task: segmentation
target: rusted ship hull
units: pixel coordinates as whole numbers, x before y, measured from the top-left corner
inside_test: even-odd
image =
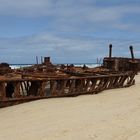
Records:
[[[103,66],[93,68],[89,68],[85,65],[82,67],[76,67],[73,65],[63,65],[57,66],[52,64],[49,57],[45,57],[43,64],[38,64],[28,67],[21,69],[11,70],[8,64],[4,63],[0,64],[0,107],[4,107],[21,103],[41,99],[48,98],[76,96],[84,94],[96,94],[104,90],[111,89],[128,87],[135,84],[135,80],[134,78],[138,70],[138,63],[134,56],[132,47],[130,47],[132,57],[131,59],[125,58],[124,59],[120,58],[112,58],[112,45],[110,45],[109,57],[104,58]]]
[[[55,78],[35,79],[22,79],[12,80],[8,79],[5,81],[1,81],[0,86],[1,90],[0,95],[1,99],[0,103],[0,107],[3,107],[17,104],[30,101],[39,99],[48,98],[61,97],[76,96],[84,94],[96,94],[102,91],[107,89],[120,88],[127,87],[132,85],[135,83],[134,76],[135,78],[135,73],[131,72],[127,72],[127,73],[116,74],[102,75],[94,76],[74,77],[75,76],[68,78]],[[10,84],[13,89],[8,91],[7,90],[8,85],[10,88]]]

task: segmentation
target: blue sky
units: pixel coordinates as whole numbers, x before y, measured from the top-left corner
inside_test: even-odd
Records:
[[[102,58],[108,55],[108,46],[111,42],[113,45],[113,56],[119,56],[130,57],[130,53],[128,47],[133,44],[134,48],[136,57],[140,57],[140,7],[140,0],[23,0],[0,0],[0,62],[19,63],[35,63],[35,57],[50,56],[54,63],[91,63],[95,61],[97,57]]]

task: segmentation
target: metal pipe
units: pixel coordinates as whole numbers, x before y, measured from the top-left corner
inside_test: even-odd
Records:
[[[36,55],[36,64],[38,64],[38,57]]]
[[[43,64],[43,57],[41,55],[41,64]]]
[[[134,57],[133,49],[133,46],[128,47],[130,48],[131,56],[132,60],[136,59]]]
[[[109,58],[113,57],[112,56],[112,44],[110,44],[109,47]]]

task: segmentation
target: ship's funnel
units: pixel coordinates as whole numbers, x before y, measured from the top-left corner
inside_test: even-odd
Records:
[[[133,49],[133,46],[128,47],[130,48],[130,51],[132,60],[136,59],[134,57]]]
[[[112,44],[110,44],[109,47],[109,58],[113,57],[112,56]]]

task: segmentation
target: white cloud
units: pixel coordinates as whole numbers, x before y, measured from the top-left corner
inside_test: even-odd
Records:
[[[51,8],[52,4],[51,0],[10,0],[12,1],[8,0],[0,0],[0,14],[3,15],[20,16],[31,17],[35,17],[40,16],[49,15],[50,10],[49,9]]]
[[[121,40],[97,39],[93,37],[89,38],[91,39],[86,39],[86,37],[82,37],[78,36],[73,38],[71,37],[60,36],[53,34],[50,33],[46,34],[42,34],[34,36],[30,36],[22,38],[8,39],[1,39],[0,42],[0,54],[1,52],[0,59],[2,60],[6,60],[11,61],[8,63],[22,63],[24,60],[24,63],[30,63],[35,62],[35,56],[51,56],[53,62],[61,63],[68,62],[66,63],[73,62],[94,62],[98,56],[98,58],[104,58],[102,57],[108,56],[108,46],[111,42],[113,45],[113,55],[116,56],[123,56],[130,57],[129,46],[130,45],[134,45],[134,49],[136,52],[136,56],[138,57],[140,49],[139,50],[140,40],[136,43],[133,42],[133,40],[125,40],[127,41]],[[1,43],[3,40],[3,44]],[[5,46],[3,49],[3,45]]]
[[[13,56],[12,61],[17,61],[21,62],[25,57],[25,61],[32,60],[31,58],[37,55],[41,55],[45,56],[47,55],[51,56],[56,59],[57,62],[64,61],[85,61],[90,62],[97,57],[103,57],[108,54],[108,44],[113,43],[115,47],[113,55],[124,55],[129,56],[128,53],[123,53],[128,51],[128,46],[132,44],[136,47],[138,53],[139,51],[140,40],[135,44],[135,38],[130,39],[126,40],[118,40],[106,38],[107,39],[97,39],[92,36],[97,34],[93,31],[104,30],[100,33],[107,32],[110,28],[112,33],[115,30],[131,31],[138,32],[139,30],[139,23],[132,23],[128,21],[128,23],[123,21],[124,17],[129,16],[130,21],[132,16],[136,14],[140,14],[140,10],[139,5],[130,5],[129,3],[124,5],[100,6],[95,5],[96,0],[33,0],[0,0],[0,16],[7,16],[30,18],[46,18],[50,23],[52,28],[54,32],[49,32],[42,34],[12,39],[7,38],[5,39],[0,39],[0,60],[7,59],[8,61],[8,57]],[[59,31],[63,31],[67,34],[71,33],[78,34],[77,36],[70,35],[66,37],[64,35],[60,36]],[[80,36],[81,32],[84,36],[84,32],[92,32],[91,37]],[[48,17],[51,17],[51,20],[49,21]],[[118,35],[114,35],[115,37]]]
[[[140,10],[139,5],[126,3],[125,5],[100,6],[96,6],[96,0],[90,1],[92,0],[76,0],[78,1],[72,0],[23,0],[0,0],[0,15],[3,16],[11,16],[31,18],[47,17],[51,17],[53,21],[52,22],[54,29],[56,29],[60,28],[60,30],[69,31],[77,31],[83,29],[83,27],[78,26],[84,24],[86,24],[83,26],[90,24],[90,27],[86,27],[86,29],[92,30],[96,30],[96,29],[99,25],[103,27],[104,28],[110,28],[110,27],[122,30],[131,30],[135,29],[135,25],[132,23],[125,23],[121,20],[126,16],[128,16],[131,14],[140,14]],[[103,3],[105,3],[104,0]]]
[[[86,1],[82,0],[76,0],[78,1],[70,0],[71,1],[63,0],[60,1],[58,0],[15,0],[0,0],[0,15],[4,15],[21,16],[32,17],[49,16],[58,16],[58,18],[63,17],[74,17],[78,18],[78,16],[85,18],[88,16],[90,19],[90,15],[91,17],[95,17],[95,22],[96,20],[96,19],[100,21],[100,20],[105,19],[105,20],[117,19],[122,15],[126,13],[140,13],[140,10],[138,5],[132,5],[128,4],[120,6],[115,6],[101,7],[96,5],[96,0],[93,0],[92,4],[89,4],[92,2],[89,0]]]

